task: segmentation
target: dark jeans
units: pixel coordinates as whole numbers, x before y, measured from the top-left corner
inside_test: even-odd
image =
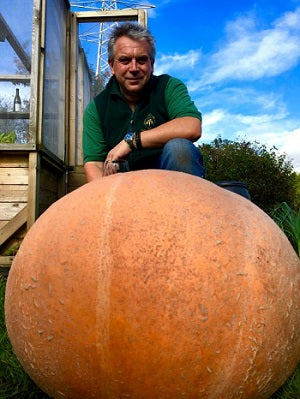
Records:
[[[170,170],[183,172],[204,178],[205,174],[205,170],[203,164],[203,157],[201,153],[197,147],[190,141],[186,139],[182,138],[177,138],[169,140],[164,146],[162,153],[159,158],[157,167],[160,169]]]

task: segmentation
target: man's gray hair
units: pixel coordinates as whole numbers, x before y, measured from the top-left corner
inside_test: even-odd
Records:
[[[149,55],[152,62],[154,62],[156,53],[155,46],[155,39],[151,34],[149,30],[138,24],[130,23],[126,23],[118,26],[114,29],[109,38],[108,45],[108,62],[112,62],[114,58],[114,49],[115,43],[117,39],[124,36],[136,41],[146,40],[149,45],[150,50]]]

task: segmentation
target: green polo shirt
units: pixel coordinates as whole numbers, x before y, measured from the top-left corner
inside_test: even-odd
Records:
[[[120,120],[122,124],[118,128],[118,136],[115,143],[116,144],[123,138],[126,132],[130,131],[134,131],[134,126],[144,126],[139,130],[144,130],[153,128],[153,120],[159,119],[158,125],[177,118],[187,116],[191,116],[201,120],[201,114],[196,107],[189,95],[186,86],[179,80],[167,75],[153,76],[152,80],[155,84],[150,83],[149,88],[149,95],[155,99],[150,106],[147,103],[147,116],[145,119],[145,114],[139,113],[139,103],[133,113],[121,94],[117,82],[113,77],[105,90],[89,103],[85,111],[83,121],[83,143],[84,163],[91,161],[105,161],[107,154],[112,147],[113,141],[108,136],[111,132],[110,123],[112,126]],[[161,149],[146,150],[141,150],[141,156],[155,154],[161,152]],[[104,105],[105,110],[101,110],[101,100]],[[107,125],[109,132],[103,131]],[[130,156],[138,156],[132,153]]]

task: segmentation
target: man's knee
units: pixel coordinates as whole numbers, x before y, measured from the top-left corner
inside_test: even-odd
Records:
[[[182,138],[174,138],[170,140],[164,145],[164,150],[172,152],[180,152],[185,151],[191,146],[189,145],[193,145],[189,140]]]
[[[168,141],[163,148],[163,152],[161,156],[161,163],[160,167],[163,169],[175,170],[197,175],[202,177],[204,176],[203,159],[202,155],[198,148],[190,141],[186,139],[182,138],[175,138]]]

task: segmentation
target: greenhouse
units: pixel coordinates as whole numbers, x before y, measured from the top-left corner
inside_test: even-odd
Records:
[[[122,21],[136,21],[145,25],[147,21],[147,10],[129,8],[117,10],[93,11],[71,8],[69,0],[17,0],[12,3],[6,1],[0,8],[0,192],[0,267],[6,269],[10,266],[22,239],[32,224],[53,202],[81,185],[85,182],[82,166],[82,156],[81,141],[83,110],[94,94],[95,86],[95,74],[86,55],[98,50],[91,46],[92,40],[84,42],[82,38],[94,25],[101,26]]]

